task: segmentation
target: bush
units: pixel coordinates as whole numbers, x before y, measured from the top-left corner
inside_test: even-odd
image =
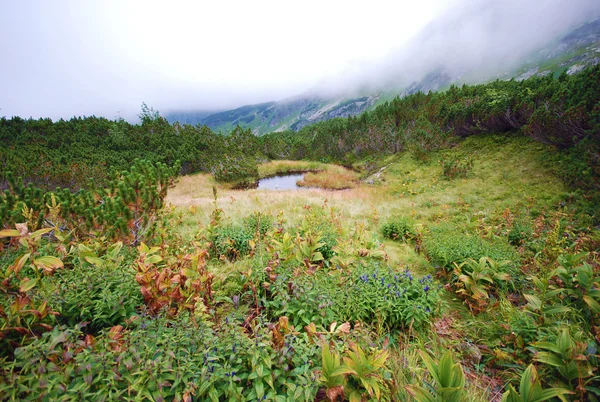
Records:
[[[258,169],[256,161],[254,158],[224,156],[222,160],[218,161],[212,168],[212,172],[216,181],[221,182],[235,182],[239,185],[248,185],[254,182],[258,176]]]
[[[253,239],[253,232],[249,232],[244,226],[238,225],[229,225],[225,226],[220,226],[215,229],[211,238],[214,250],[218,256],[222,255],[231,260],[235,260],[248,254],[250,250],[250,246],[249,241]]]
[[[76,259],[73,269],[60,270],[51,280],[56,283],[56,290],[50,297],[50,307],[61,314],[58,318],[61,323],[73,326],[81,322],[88,322],[88,328],[95,332],[101,329],[123,323],[128,318],[135,314],[137,308],[143,304],[143,298],[135,278],[135,271],[130,264],[123,263],[121,258],[109,258],[105,255],[103,259],[94,256],[94,264],[81,260]]]
[[[259,212],[255,212],[250,215],[244,219],[243,223],[244,227],[248,233],[253,234],[259,233],[260,236],[264,236],[273,226],[273,216],[263,214]]]
[[[314,400],[318,386],[311,362],[318,360],[318,347],[308,342],[307,338],[283,332],[281,345],[271,342],[271,331],[258,319],[253,335],[246,335],[235,319],[227,320],[217,331],[203,323],[184,316],[174,320],[144,317],[130,330],[116,327],[98,337],[91,343],[83,342],[80,328],[57,327],[29,345],[17,350],[15,361],[3,368],[6,375],[0,382],[0,400],[191,400],[194,394],[194,400]]]
[[[381,230],[384,237],[393,240],[403,241],[404,242],[415,237],[417,234],[414,228],[413,222],[409,219],[405,217],[399,217],[392,221],[388,222],[383,225]]]
[[[442,173],[444,177],[450,180],[457,178],[465,178],[473,168],[473,162],[472,158],[468,157],[462,158],[458,156],[450,156],[449,158],[440,158],[440,164],[442,168]]]
[[[399,273],[375,262],[371,262],[358,267],[350,273],[343,271],[332,273],[322,269],[311,275],[295,275],[291,272],[279,275],[273,284],[271,298],[266,304],[269,314],[275,316],[287,315],[295,326],[308,324],[312,322],[325,328],[335,321],[362,322],[366,324],[383,324],[389,328],[400,328],[417,327],[423,325],[433,313],[439,301],[438,287],[429,275],[420,279],[414,278],[408,269]]]
[[[424,239],[424,247],[432,262],[441,266],[447,269],[453,269],[454,263],[460,264],[470,259],[478,261],[483,257],[488,257],[497,262],[512,261],[506,267],[509,274],[514,277],[519,271],[518,269],[520,257],[514,248],[510,246],[506,240],[500,239],[495,239],[487,241],[474,234],[460,232],[457,228],[447,225],[440,225],[430,229],[430,233]]]
[[[533,229],[530,223],[524,220],[516,220],[513,224],[508,234],[508,240],[511,244],[515,246],[519,246],[531,239],[533,233]]]
[[[369,264],[357,268],[353,273],[353,284],[346,290],[348,298],[345,304],[345,319],[351,321],[358,321],[368,323],[382,323],[390,329],[397,328],[419,327],[429,321],[429,317],[433,315],[440,301],[439,286],[434,283],[432,277],[428,275],[418,279],[414,277],[408,268],[399,273],[395,272],[388,268],[380,267],[376,264]]]

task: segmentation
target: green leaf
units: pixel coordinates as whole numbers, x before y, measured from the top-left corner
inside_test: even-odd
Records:
[[[37,285],[38,279],[34,279],[24,278],[21,282],[19,288],[20,293],[24,293],[32,289]]]
[[[99,267],[103,265],[103,260],[97,257],[87,256],[83,258],[86,259],[84,260],[91,264],[96,266]]]
[[[541,308],[542,302],[537,296],[526,294],[523,295],[530,305],[536,310],[540,310]]]
[[[51,256],[43,256],[33,260],[34,265],[43,269],[54,269],[61,268],[64,266],[63,262],[59,259],[55,257]]]
[[[583,299],[590,307],[595,313],[600,313],[600,305],[598,302],[588,295],[584,295],[586,296],[583,296]]]
[[[20,237],[20,233],[18,230],[14,229],[7,229],[3,230],[0,230],[0,238],[9,237]]]

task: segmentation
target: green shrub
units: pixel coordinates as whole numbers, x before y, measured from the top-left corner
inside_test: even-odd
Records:
[[[400,217],[384,224],[381,229],[383,236],[392,240],[404,241],[404,242],[416,236],[416,231],[413,222],[408,218],[404,217]]]
[[[273,221],[274,221],[272,216],[263,214],[259,212],[255,212],[245,218],[243,222],[244,227],[249,233],[254,234],[259,233],[260,236],[264,236],[273,226]]]
[[[461,157],[452,155],[447,158],[440,158],[440,164],[442,168],[442,173],[444,177],[450,180],[457,178],[465,178],[473,168],[473,162],[472,158],[468,157]]]
[[[123,323],[127,319],[136,313],[136,309],[142,305],[143,299],[138,285],[135,280],[135,271],[130,267],[94,267],[79,265],[70,270],[64,270],[57,275],[58,281],[58,292],[51,296],[51,306],[61,314],[58,318],[60,322],[71,326],[81,322],[89,322],[89,328],[93,331]]]
[[[176,320],[142,317],[131,330],[116,329],[98,336],[92,344],[83,343],[80,328],[56,327],[28,346],[18,349],[14,361],[3,367],[0,395],[0,400],[187,400],[194,395],[194,400],[291,400],[314,401],[318,386],[312,362],[318,360],[319,347],[309,342],[307,337],[284,333],[282,345],[271,342],[271,332],[258,316],[252,335],[247,335],[238,324],[244,318],[228,319],[217,330],[184,315]]]
[[[454,263],[460,264],[469,259],[478,261],[483,257],[488,257],[497,262],[510,261],[512,262],[506,266],[507,271],[514,279],[520,271],[518,269],[520,257],[514,248],[510,246],[506,240],[500,239],[485,240],[474,234],[461,232],[457,228],[444,224],[430,228],[430,233],[424,237],[424,247],[432,262],[445,268],[450,270],[454,268]]]
[[[101,329],[123,323],[128,318],[135,314],[137,309],[143,304],[143,300],[140,288],[135,279],[136,272],[131,265],[131,258],[124,262],[122,256],[117,257],[120,249],[118,243],[116,249],[113,245],[103,258],[88,255],[87,258],[94,263],[87,262],[84,258],[76,259],[73,268],[61,270],[50,280],[55,281],[56,289],[50,296],[50,306],[61,314],[58,321],[69,326],[73,326],[81,322],[88,322],[87,328],[95,332]],[[91,254],[90,249],[82,254]]]
[[[440,301],[439,288],[430,275],[419,278],[414,277],[408,268],[398,273],[374,263],[357,267],[352,274],[353,283],[346,291],[348,298],[345,304],[345,319],[351,321],[358,321],[368,323],[382,323],[389,328],[398,328],[419,327],[426,323],[436,310]]]
[[[248,185],[254,182],[258,177],[258,167],[255,158],[239,157],[231,157],[226,155],[213,166],[212,172],[216,181],[221,182],[235,182],[239,185]]]
[[[222,255],[231,260],[235,260],[248,254],[250,250],[250,246],[249,241],[253,239],[254,233],[247,230],[244,226],[237,225],[218,226],[213,233],[211,240],[213,245],[214,250],[218,256]]]
[[[287,316],[291,324],[297,327],[302,327],[312,323],[321,327],[326,327],[333,322],[341,319],[340,308],[345,303],[344,290],[339,278],[334,276],[323,270],[319,270],[312,275],[301,275],[295,276],[291,271],[280,274],[272,285],[272,291],[270,299],[265,303],[270,317]]]
[[[439,302],[438,286],[434,283],[430,275],[416,279],[408,269],[398,273],[376,262],[370,262],[358,267],[350,273],[343,271],[332,273],[325,270],[320,270],[311,275],[294,275],[290,272],[279,275],[272,287],[271,299],[265,303],[270,314],[274,316],[286,315],[294,325],[306,325],[311,322],[326,327],[334,321],[341,322],[345,321],[354,322],[358,321],[368,324],[382,324],[390,328],[406,328],[410,326],[417,327],[423,325],[433,313]]]
[[[517,246],[521,245],[531,239],[533,232],[532,227],[530,223],[524,220],[516,220],[513,224],[508,235],[508,240],[512,245]]]

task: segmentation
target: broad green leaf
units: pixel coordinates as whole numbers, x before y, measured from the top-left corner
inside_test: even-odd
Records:
[[[24,278],[21,282],[19,288],[20,293],[24,293],[32,289],[37,285],[38,279],[34,279]]]
[[[20,232],[18,230],[14,229],[6,229],[4,230],[0,230],[0,238],[9,237],[18,237],[20,236]]]
[[[51,256],[43,256],[33,260],[34,265],[43,269],[54,269],[61,268],[64,266],[63,262],[59,259],[55,257]]]
[[[537,296],[526,294],[523,295],[530,305],[536,310],[540,310],[541,308],[542,302]]]
[[[600,305],[598,302],[588,295],[584,295],[586,296],[583,296],[583,299],[590,307],[595,313],[600,313]]]

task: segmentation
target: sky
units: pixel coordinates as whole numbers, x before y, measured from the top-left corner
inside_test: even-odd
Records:
[[[311,91],[322,93],[342,93],[361,86],[384,86],[392,82],[409,83],[435,64],[459,70],[470,64],[502,65],[507,60],[524,54],[565,29],[600,14],[600,0],[448,0],[344,1],[332,0],[274,1],[262,0],[184,1],[118,0],[90,1],[0,0],[0,55],[0,116],[67,118],[83,115],[135,118],[142,102],[162,112],[173,110],[221,110],[248,104],[282,99]]]

